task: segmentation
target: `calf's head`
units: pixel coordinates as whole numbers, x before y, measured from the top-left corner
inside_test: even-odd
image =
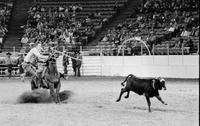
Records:
[[[153,83],[153,87],[156,89],[160,90],[164,89],[165,91],[167,89],[165,85],[165,81],[164,78],[158,77],[160,78],[154,79],[152,83]]]

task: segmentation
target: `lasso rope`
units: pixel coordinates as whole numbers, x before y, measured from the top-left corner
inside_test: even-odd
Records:
[[[73,59],[77,60],[82,61],[82,60],[71,56],[67,54],[63,54],[63,52],[56,50],[57,53],[64,55],[72,59]]]

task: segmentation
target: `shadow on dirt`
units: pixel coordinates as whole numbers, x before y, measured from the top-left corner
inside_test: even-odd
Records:
[[[154,111],[167,112],[181,113],[193,113],[193,112],[181,110],[169,109],[153,108],[154,107],[151,108],[152,112]],[[148,108],[146,107],[147,108],[143,107],[138,107],[134,106],[133,109],[143,110],[148,111]]]

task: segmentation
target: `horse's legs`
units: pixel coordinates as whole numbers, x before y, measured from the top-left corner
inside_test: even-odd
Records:
[[[31,90],[37,89],[35,87],[35,82],[32,78],[31,81]]]
[[[60,102],[60,98],[59,93],[61,86],[60,80],[59,82],[56,89],[56,95],[58,103]]]
[[[49,84],[50,94],[52,97],[55,103],[59,102],[57,101],[57,97],[55,92],[54,89],[54,85],[53,84]]]

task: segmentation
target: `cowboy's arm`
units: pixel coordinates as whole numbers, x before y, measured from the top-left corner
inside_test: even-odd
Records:
[[[40,59],[44,60],[48,59],[48,56],[46,56],[39,53],[41,52],[39,52],[35,50],[34,52],[33,50],[34,55],[36,56]]]

